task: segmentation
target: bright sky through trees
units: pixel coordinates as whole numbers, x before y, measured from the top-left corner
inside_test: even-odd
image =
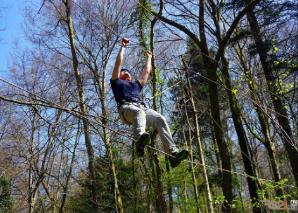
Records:
[[[23,11],[28,1],[20,1],[0,0],[1,15],[0,30],[1,28],[0,35],[0,76],[7,74],[7,70],[9,63],[10,57],[10,53],[14,48],[14,44],[17,42],[20,47],[23,47],[24,37],[22,24],[23,20]]]

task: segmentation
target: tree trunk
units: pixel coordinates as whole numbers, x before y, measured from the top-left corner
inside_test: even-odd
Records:
[[[232,186],[232,174],[226,171],[231,171],[231,159],[229,150],[226,142],[224,138],[223,129],[221,120],[220,115],[220,109],[218,95],[216,67],[215,66],[211,66],[213,63],[209,58],[203,55],[205,68],[207,73],[208,82],[209,98],[211,113],[212,119],[212,123],[215,139],[218,146],[219,152],[221,159],[221,166],[224,170],[228,170],[222,172],[222,178],[223,176],[222,185],[223,194],[228,203],[224,206],[225,212],[230,212],[230,205],[233,199]]]
[[[98,212],[98,200],[96,179],[94,163],[94,153],[90,133],[90,129],[88,121],[86,117],[88,115],[87,111],[87,107],[85,103],[84,90],[82,80],[80,74],[78,61],[75,44],[74,39],[75,35],[74,32],[72,19],[71,12],[70,0],[66,0],[62,2],[64,2],[66,9],[67,19],[66,21],[68,30],[69,42],[71,50],[73,67],[74,72],[78,91],[79,103],[80,111],[82,115],[83,127],[85,141],[85,145],[87,150],[88,160],[88,165],[90,184],[91,193],[92,201],[94,212]]]
[[[246,79],[248,83],[251,99],[252,97],[253,104],[257,113],[261,129],[262,135],[263,133],[264,140],[261,141],[264,145],[268,154],[273,175],[274,181],[277,182],[281,179],[278,165],[275,154],[274,145],[272,138],[270,134],[270,128],[269,124],[268,119],[261,107],[258,103],[260,103],[256,94],[257,94],[256,86],[251,73],[245,62],[244,56],[242,51],[239,47],[239,44],[238,46],[238,51],[236,50],[238,56],[240,60],[241,65],[243,68]],[[277,188],[276,193],[278,196],[282,196],[283,194],[282,190],[278,189]]]
[[[229,212],[231,211],[230,206],[232,202],[233,198],[232,187],[232,175],[229,171],[231,171],[231,160],[228,147],[225,141],[223,134],[223,130],[220,115],[220,109],[219,104],[217,82],[216,65],[211,59],[207,45],[205,30],[204,8],[204,4],[205,4],[204,0],[200,0],[199,19],[199,31],[201,40],[200,47],[208,79],[209,99],[211,111],[213,129],[215,137],[219,150],[221,158],[222,168],[227,171],[222,171],[222,178],[223,176],[222,185],[223,194],[228,203],[224,207],[225,211]]]
[[[29,163],[28,180],[28,212],[31,213],[34,211],[35,199],[36,190],[34,189],[33,188],[33,176],[34,164],[33,166],[34,160],[34,156],[33,149],[35,139],[34,136],[36,127],[35,126],[37,113],[36,113],[33,108],[33,117],[31,123],[31,133],[30,142],[29,146],[28,151],[30,155],[29,159]]]
[[[274,108],[279,125],[281,129],[281,137],[289,158],[292,170],[295,180],[297,187],[298,185],[298,155],[297,144],[294,140],[293,134],[290,126],[290,122],[287,116],[287,112],[285,108],[285,104],[282,98],[278,95],[277,91],[278,91],[275,80],[272,70],[273,69],[268,60],[269,57],[266,51],[266,47],[265,43],[262,38],[260,27],[254,12],[250,11],[247,15],[248,20],[251,30],[252,35],[255,41],[257,51],[260,58],[261,63],[264,73],[267,84],[267,86]],[[246,0],[247,5],[250,1]]]
[[[69,187],[69,182],[72,174],[73,166],[75,161],[76,153],[76,149],[79,142],[79,134],[77,134],[74,146],[72,153],[71,161],[70,163],[68,172],[66,178],[65,185],[63,187],[63,193],[60,206],[58,212],[61,213],[65,213],[64,208],[66,201],[68,191]]]
[[[191,137],[191,127],[187,111],[185,108],[185,115],[187,120],[188,126],[189,136],[189,140],[186,139],[186,136],[183,129],[183,133],[184,139],[186,141],[189,141],[189,145],[188,145],[190,153],[190,158],[192,163],[190,163],[190,167],[192,178],[193,185],[194,191],[194,195],[196,203],[197,213],[200,213],[199,204],[199,195],[198,191],[196,178],[195,173],[193,157],[193,153]]]
[[[155,164],[155,170],[156,178],[155,176],[156,184],[155,188],[156,194],[156,201],[158,213],[159,212],[163,213],[167,212],[167,207],[165,199],[163,193],[162,172],[162,170],[160,166],[159,160],[156,154],[152,154],[154,155],[151,155]],[[155,60],[153,56],[152,58],[152,79],[152,85],[153,89],[152,93],[153,97],[153,109],[158,112],[157,101],[157,88],[156,69]],[[157,20],[156,16],[151,23],[150,34],[150,49],[153,54],[154,52],[154,26],[157,21]],[[155,143],[156,133],[154,133],[152,137],[151,146],[155,148]],[[162,6],[161,5],[160,10],[161,11],[162,10]]]
[[[198,112],[197,112],[192,91],[192,87],[187,70],[184,71],[186,71],[185,75],[186,75],[187,84],[188,88],[189,98],[191,102],[192,112],[194,125],[195,127],[195,134],[198,150],[200,160],[203,167],[202,166],[203,172],[203,176],[206,188],[207,198],[208,211],[209,213],[213,213],[214,211],[213,209],[212,196],[209,183],[207,171],[205,164],[204,154],[203,151],[203,147],[201,142],[199,125],[198,118]],[[185,69],[187,68],[186,65],[182,59]]]
[[[247,175],[252,176],[256,176],[256,173],[254,167],[252,163],[253,161],[252,154],[249,148],[249,142],[246,135],[241,119],[241,111],[237,100],[234,93],[232,92],[233,90],[229,73],[228,68],[228,64],[223,54],[222,56],[222,72],[224,77],[226,89],[228,95],[232,117],[241,149],[242,158],[244,165],[245,170]],[[257,191],[258,189],[258,185],[255,179],[250,178],[252,177],[247,177],[248,186],[253,207],[253,212],[258,213],[256,212],[261,212],[260,208],[256,206],[258,206],[259,199]]]
[[[110,138],[110,132],[108,126],[108,111],[106,105],[106,91],[105,76],[107,63],[107,59],[103,66],[101,80],[99,74],[98,75],[99,70],[95,59],[93,62],[94,66],[91,70],[94,76],[94,79],[99,91],[99,97],[101,105],[101,109],[102,113],[101,117],[103,133],[103,142],[105,143],[109,159],[110,167],[110,171],[112,175],[113,179],[113,183],[117,212],[123,213],[124,212],[122,198],[119,187],[116,169],[115,162],[112,150],[112,146]]]

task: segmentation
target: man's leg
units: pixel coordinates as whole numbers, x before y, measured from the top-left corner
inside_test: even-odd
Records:
[[[139,107],[132,104],[126,104],[122,106],[121,105],[120,111],[121,115],[126,122],[132,124],[133,132],[134,137],[136,141],[136,149],[137,153],[140,157],[144,155],[144,148],[150,141],[150,136],[149,134],[145,132],[146,126],[146,115],[143,109]]]
[[[171,154],[171,158],[170,156],[169,159],[172,169],[173,168],[179,165],[182,161],[188,157],[189,153],[187,150],[183,150],[179,151],[174,142],[168,125],[165,118],[159,113],[151,109],[145,109],[147,124],[149,126],[157,130],[159,135],[161,139],[166,153]]]
[[[157,130],[163,144],[164,149],[166,153],[170,154],[176,152],[178,152],[178,149],[175,144],[171,134],[170,129],[167,123],[165,118],[159,113],[151,109],[146,108],[144,110],[146,114],[146,118],[147,124],[148,126],[153,128]]]
[[[132,124],[133,134],[136,139],[139,139],[142,134],[145,133],[146,125],[146,115],[143,109],[141,109],[141,108],[131,104],[125,104],[120,107],[120,112],[122,115],[124,120],[128,123]]]

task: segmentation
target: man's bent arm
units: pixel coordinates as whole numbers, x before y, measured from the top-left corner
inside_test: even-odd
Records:
[[[138,80],[143,87],[146,83],[148,79],[149,75],[151,71],[151,63],[152,53],[150,51],[146,51],[148,52],[145,52],[146,57],[147,55],[147,60],[145,64],[143,69],[138,78]]]

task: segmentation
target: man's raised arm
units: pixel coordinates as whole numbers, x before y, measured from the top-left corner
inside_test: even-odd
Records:
[[[145,64],[143,69],[138,78],[138,80],[143,87],[146,83],[148,79],[149,75],[151,71],[151,63],[152,55],[151,51],[146,51],[145,54],[146,57],[147,55],[147,60]]]
[[[116,60],[112,74],[112,78],[110,79],[114,80],[118,79],[120,75],[121,67],[123,60],[124,56],[125,48],[129,42],[129,39],[125,38],[123,38],[121,42],[121,46],[118,54]]]

